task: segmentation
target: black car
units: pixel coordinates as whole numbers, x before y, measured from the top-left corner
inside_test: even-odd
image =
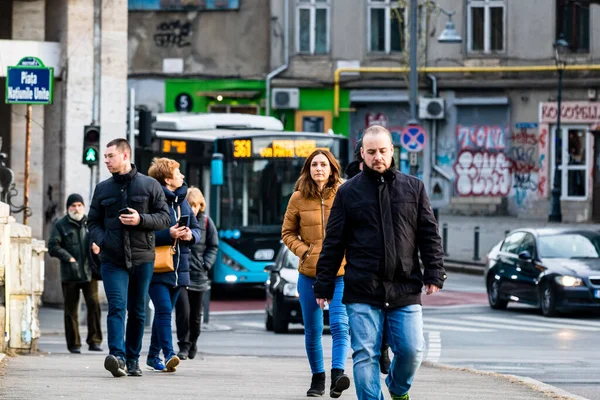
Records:
[[[505,309],[510,301],[524,303],[540,307],[544,316],[551,317],[562,311],[573,309],[591,308],[600,309],[600,233],[581,229],[554,228],[521,229],[510,232],[504,240],[494,247],[488,255],[488,268],[486,276],[486,282],[489,304],[494,309]]]
[[[278,333],[288,333],[288,328],[290,323],[303,323],[302,314],[297,287],[299,273],[298,268],[299,258],[294,254],[284,245],[282,245],[276,259],[274,264],[268,266],[264,269],[269,272],[269,277],[266,283],[266,330]],[[326,311],[324,315],[326,326],[328,323],[328,312]]]

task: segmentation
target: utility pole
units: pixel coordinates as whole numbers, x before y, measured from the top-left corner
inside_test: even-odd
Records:
[[[92,117],[92,125],[100,126],[101,94],[101,46],[102,40],[101,36],[102,10],[102,0],[94,0],[94,71],[93,94]],[[89,195],[90,203],[93,195],[94,183],[99,181],[99,167],[90,166],[90,191]]]

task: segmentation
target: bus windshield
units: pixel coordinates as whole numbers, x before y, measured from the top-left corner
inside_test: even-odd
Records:
[[[300,175],[304,160],[300,158],[288,158],[274,159],[265,159],[232,160],[225,163],[224,167],[225,176],[222,192],[220,229],[236,229],[254,227],[280,229],[289,199],[293,192],[296,180]]]

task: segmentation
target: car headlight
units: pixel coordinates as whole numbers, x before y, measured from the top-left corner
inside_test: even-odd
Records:
[[[297,284],[293,283],[285,283],[283,287],[283,292],[284,296],[293,297],[299,297],[299,294],[297,290]]]
[[[239,272],[244,272],[249,270],[245,268],[235,261],[230,257],[224,254],[222,256],[222,263],[233,270]]]
[[[555,282],[562,286],[568,287],[572,287],[579,286],[583,285],[583,282],[581,278],[570,276],[558,276],[556,277],[555,278]]]

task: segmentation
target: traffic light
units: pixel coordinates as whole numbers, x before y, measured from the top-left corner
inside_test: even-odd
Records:
[[[153,132],[152,128],[153,122],[157,119],[153,116],[152,111],[148,110],[144,107],[139,107],[139,113],[138,128],[139,134],[138,139],[139,143],[142,148],[151,148],[152,146]]]
[[[99,164],[99,156],[100,134],[100,126],[86,125],[84,128],[84,135],[83,150],[82,163],[91,167]]]

